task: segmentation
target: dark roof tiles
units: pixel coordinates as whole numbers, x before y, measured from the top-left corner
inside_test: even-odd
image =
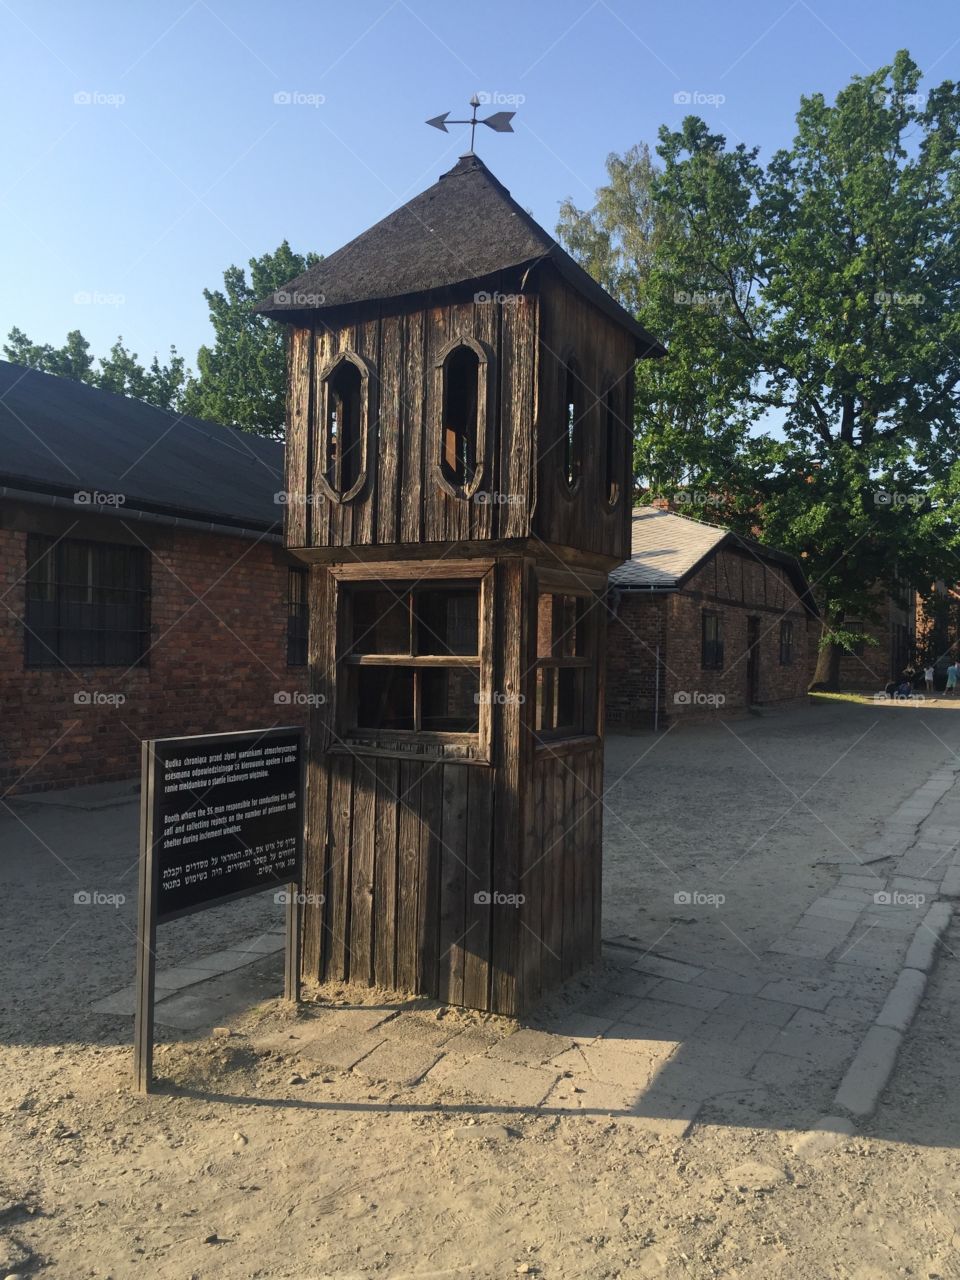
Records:
[[[549,261],[572,287],[637,337],[639,355],[663,355],[663,349],[514,199],[477,156],[468,153],[438,182],[262,301],[256,310],[277,319],[293,319],[299,313],[419,294],[493,276],[499,272]]]
[[[76,493],[122,495],[122,506],[252,529],[282,529],[282,508],[273,498],[283,487],[283,444],[260,436],[156,408],[138,400],[94,388],[78,382],[0,360],[0,484],[16,489],[70,497]]]

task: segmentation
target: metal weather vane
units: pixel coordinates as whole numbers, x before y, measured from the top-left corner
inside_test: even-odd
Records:
[[[496,132],[513,132],[511,121],[516,112],[512,111],[501,111],[483,119],[477,119],[477,109],[481,104],[478,95],[474,94],[469,102],[472,109],[472,118],[463,120],[449,120],[450,111],[426,121],[427,124],[447,133],[447,124],[462,124],[471,126],[471,136],[470,153],[474,150],[475,131],[478,124],[486,125]]]

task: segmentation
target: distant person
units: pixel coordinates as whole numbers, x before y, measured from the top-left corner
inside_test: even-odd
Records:
[[[960,671],[958,671],[957,663],[953,662],[947,667],[945,694],[950,697],[956,688]]]
[[[934,669],[933,665],[927,665],[924,670],[924,679],[926,692],[931,695],[934,690]]]

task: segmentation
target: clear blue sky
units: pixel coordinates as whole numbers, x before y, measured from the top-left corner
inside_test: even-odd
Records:
[[[149,4],[128,0],[0,0],[0,96],[5,124],[0,202],[0,335],[16,323],[36,341],[61,342],[69,329],[80,327],[100,355],[120,333],[145,362],[174,342],[190,363],[209,332],[202,287],[219,285],[224,267],[275,248],[284,237],[298,250],[332,251],[436,179],[466,147],[463,129],[445,136],[422,123],[445,110],[462,117],[472,91],[520,97],[515,136],[479,131],[477,149],[524,206],[552,231],[562,197],[587,205],[603,176],[606,154],[655,137],[661,123],[676,124],[691,108],[674,103],[678,91],[723,96],[725,101],[696,108],[718,130],[769,152],[789,140],[800,94],[817,90],[831,96],[853,75],[886,64],[898,48],[907,47],[933,82],[960,77],[960,7],[955,0],[741,0],[639,4],[624,0],[482,1],[468,5],[451,0],[359,0],[347,5],[321,0],[174,0]]]

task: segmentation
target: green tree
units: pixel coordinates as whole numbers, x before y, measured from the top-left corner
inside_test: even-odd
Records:
[[[122,338],[118,338],[106,358],[101,358],[94,382],[99,388],[138,399],[165,409],[181,411],[186,375],[184,359],[171,346],[169,363],[161,366],[155,354],[148,369],[141,365],[138,356],[124,348]]]
[[[124,348],[122,337],[117,340],[107,356],[97,361],[90,354],[90,344],[77,329],[68,333],[64,346],[56,348],[48,344],[34,344],[20,328],[14,327],[10,332],[3,349],[7,358],[16,363],[48,373],[73,379],[101,389],[136,398],[164,409],[175,410],[179,408],[186,377],[184,360],[171,346],[169,363],[161,365],[156,355],[147,369],[142,366],[137,355]]]
[[[49,344],[35,344],[16,326],[10,330],[3,352],[10,361],[46,372],[86,382],[90,381],[95,359],[89,354],[89,343],[78,330],[70,331],[62,348],[55,348]]]
[[[285,240],[274,253],[249,260],[250,278],[242,267],[230,266],[224,273],[222,290],[203,290],[215,336],[213,347],[201,346],[197,358],[198,374],[188,381],[184,398],[185,411],[193,415],[275,437],[282,437],[284,429],[286,384],[284,327],[253,312],[254,304],[320,260],[317,254],[297,255]]]
[[[679,130],[660,129],[660,169],[649,178],[654,210],[641,206],[635,226],[653,228],[622,298],[632,298],[638,318],[668,344],[668,358],[640,365],[637,381],[638,452],[655,486],[664,482],[657,468],[681,466],[724,498],[724,519],[802,557],[824,606],[825,624],[817,680],[836,686],[841,653],[856,640],[845,621],[874,614],[877,589],[896,589],[900,574],[920,590],[934,577],[956,577],[958,472],[955,425],[960,387],[960,237],[960,89],[949,81],[921,94],[919,70],[905,51],[890,66],[850,81],[831,106],[818,94],[801,99],[793,143],[762,166],[755,148],[731,147],[699,118],[688,117]],[[606,225],[603,199],[585,216],[615,247],[629,242],[624,232]],[[589,263],[583,246],[604,248],[601,239],[574,241],[561,224],[569,245]],[[629,265],[613,261],[608,269],[631,277]]]

